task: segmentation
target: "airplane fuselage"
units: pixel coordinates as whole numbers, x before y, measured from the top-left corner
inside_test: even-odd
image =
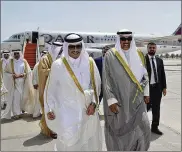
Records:
[[[13,35],[9,38],[1,43],[1,49],[6,49],[10,50],[15,49],[22,49],[21,39],[23,38],[27,39],[27,38],[32,41],[37,38],[40,37],[44,37],[44,39],[45,43],[49,43],[50,44],[55,41],[64,42],[64,38],[67,34],[72,32],[43,32],[31,31],[27,31],[29,32],[24,32],[15,34]],[[98,33],[84,32],[75,32],[81,35],[85,44],[86,48],[90,48],[95,49],[101,48],[107,45],[114,45],[116,41],[117,35],[114,33],[104,33],[96,32]],[[160,39],[155,39],[155,43],[157,44],[158,49],[158,53],[164,53],[176,51],[181,49],[181,41],[179,41],[179,36],[175,36],[177,37],[173,39],[164,39],[166,40]],[[135,41],[137,46],[141,51],[145,53],[147,52],[147,48],[146,44],[152,39],[157,38],[157,36],[156,35],[148,34],[149,35],[134,34]]]

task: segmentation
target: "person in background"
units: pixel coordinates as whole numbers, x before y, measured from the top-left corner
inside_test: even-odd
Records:
[[[39,99],[41,107],[42,113],[42,117],[40,122],[41,132],[43,134],[54,139],[58,138],[57,137],[57,134],[52,131],[48,128],[45,120],[44,105],[44,97],[43,99],[44,91],[47,79],[49,75],[50,70],[53,62],[59,58],[60,58],[59,54],[61,50],[62,46],[63,45],[59,42],[53,42],[53,44],[52,45],[48,45],[48,53],[41,58],[38,67],[38,72],[39,90]]]
[[[32,81],[34,88],[35,105],[34,111],[33,114],[33,118],[36,118],[40,116],[42,114],[40,113],[41,109],[39,99],[39,89],[38,74],[38,70],[39,60],[34,67],[32,73]],[[44,55],[48,54],[46,53],[48,52],[43,50],[41,53],[41,59]]]
[[[100,103],[103,97],[102,81],[102,76],[103,62],[105,54],[110,48],[106,46],[106,47],[103,48],[102,52],[102,56],[95,59],[95,62],[99,71],[99,72],[101,79],[101,92],[99,97],[99,101]]]
[[[147,110],[148,112],[151,107],[152,109],[152,120],[151,131],[156,134],[160,135],[164,134],[158,129],[160,118],[160,106],[162,95],[166,96],[166,87],[167,89],[166,81],[166,77],[164,67],[163,60],[155,55],[157,48],[156,44],[152,42],[151,42],[147,44],[148,53],[146,56],[146,65],[149,77],[150,87],[150,101],[147,105]]]

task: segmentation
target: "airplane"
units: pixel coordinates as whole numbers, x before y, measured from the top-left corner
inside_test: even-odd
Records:
[[[85,44],[87,50],[89,54],[91,53],[95,53],[100,52],[101,54],[101,51],[105,46],[114,47],[116,40],[116,33],[112,33],[90,32],[68,32],[62,31],[64,32],[54,31],[46,31],[42,32],[38,30],[36,31],[28,31],[14,34],[7,39],[5,40],[1,43],[1,50],[6,49],[10,50],[15,49],[22,49],[23,42],[25,39],[29,39],[32,43],[37,43],[37,39],[38,39],[42,38],[44,42],[50,44],[53,42],[58,41],[63,43],[64,41],[64,36],[69,33],[76,33],[81,35]],[[150,41],[156,42],[158,50],[157,53],[159,54],[176,51],[181,49],[181,23],[178,27],[171,35],[167,36],[160,37],[156,35],[152,34],[144,34],[146,35],[140,34],[134,34],[134,36],[138,50],[139,48],[145,55],[147,52],[147,43]]]

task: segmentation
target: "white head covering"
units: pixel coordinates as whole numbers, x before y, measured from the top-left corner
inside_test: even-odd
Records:
[[[115,45],[116,50],[118,51],[124,60],[130,68],[133,73],[138,81],[140,82],[141,81],[143,76],[145,72],[145,68],[143,66],[140,58],[137,52],[137,48],[135,42],[132,32],[126,29],[123,29],[116,33],[118,34],[117,37],[117,41]],[[124,50],[121,48],[120,39],[120,35],[125,36],[132,36],[132,39],[129,50]],[[127,59],[127,58],[129,58],[129,64]]]
[[[23,54],[21,50],[17,49],[18,50],[12,50],[11,55],[14,60],[15,58],[14,57],[14,53],[20,53],[20,58],[17,60],[20,61],[21,60],[22,62],[24,58],[23,55]]]
[[[8,50],[2,50],[2,59],[1,59],[3,62],[3,66],[2,64],[3,68],[4,69],[6,65],[7,65],[11,57],[10,51]],[[7,59],[6,60],[4,56],[5,54],[9,54],[9,58]]]
[[[6,60],[4,56],[6,54],[7,54],[11,55],[9,50],[2,50],[2,58]],[[10,59],[10,56],[9,57]]]
[[[58,42],[53,42],[52,45],[46,44],[45,48],[46,47],[48,47],[48,51],[51,56],[54,62],[58,56],[59,52],[60,52],[62,47],[62,43]]]
[[[42,50],[41,55],[41,57],[49,52],[46,50]]]
[[[65,57],[70,64],[71,62],[71,66],[73,71],[77,77],[78,78],[80,73],[84,78],[84,83],[80,82],[83,88],[85,89],[89,86],[86,86],[90,80],[89,63],[89,55],[85,50],[84,41],[83,43],[83,39],[80,35],[73,33],[69,33],[71,34],[66,35],[64,39],[63,48],[63,57]],[[73,59],[73,58],[69,56],[68,51],[68,46],[70,45],[74,45],[82,43],[82,49],[80,55],[77,59]]]

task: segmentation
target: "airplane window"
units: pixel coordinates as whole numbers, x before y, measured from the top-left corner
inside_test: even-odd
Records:
[[[17,35],[15,35],[14,34],[13,39],[17,39]]]

